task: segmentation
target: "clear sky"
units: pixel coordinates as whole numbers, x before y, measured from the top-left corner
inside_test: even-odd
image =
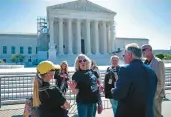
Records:
[[[117,14],[115,18],[116,24],[116,36],[119,37],[136,37],[145,38],[149,39],[154,49],[170,49],[171,43],[171,0],[88,0],[90,1],[107,8],[116,12],[117,12]],[[48,6],[66,2],[73,1],[74,0],[0,0],[0,33],[36,33],[37,27],[36,22],[37,24],[36,20],[38,16],[46,16],[46,7]]]

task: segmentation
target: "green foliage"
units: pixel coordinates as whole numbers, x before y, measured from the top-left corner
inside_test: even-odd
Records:
[[[25,57],[23,55],[19,54],[13,54],[11,57],[11,61],[17,64],[19,62],[23,62]]]
[[[171,60],[171,55],[167,54],[156,54],[155,56],[161,59],[162,60]]]
[[[156,57],[160,58],[162,60],[164,57],[164,55],[162,54],[156,54]]]
[[[171,60],[171,55],[165,54],[164,56],[164,60]]]

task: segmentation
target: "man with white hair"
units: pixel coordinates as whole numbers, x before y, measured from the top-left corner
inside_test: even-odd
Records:
[[[157,84],[157,88],[155,96],[154,105],[154,116],[157,117],[163,117],[162,112],[162,101],[165,96],[164,85],[165,87],[165,69],[164,64],[162,60],[154,56],[152,52],[152,48],[151,45],[147,44],[146,44],[142,46],[142,51],[143,55],[146,59],[144,63],[150,66],[155,72],[157,76],[158,83]]]
[[[136,43],[133,43],[126,45],[124,55],[124,60],[127,65],[128,63],[128,65],[121,67],[118,75],[118,79],[116,83],[116,87],[111,90],[113,98],[119,101],[118,104],[115,117],[154,117],[153,108],[154,96],[155,96],[157,81],[157,77],[154,71],[147,65],[143,64],[141,57],[142,56],[141,49]]]

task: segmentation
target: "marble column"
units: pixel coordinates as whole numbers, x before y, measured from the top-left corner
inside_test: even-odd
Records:
[[[59,43],[58,54],[61,55],[63,54],[63,19],[61,18],[58,19],[59,23]]]
[[[115,46],[114,43],[114,22],[112,20],[110,23],[110,34],[111,46],[111,50],[112,52],[115,51],[114,46]]]
[[[90,36],[90,21],[88,20],[85,21],[86,25],[85,24],[86,28],[86,47],[85,45],[86,49],[86,54],[89,55],[91,54],[91,49]]]
[[[76,21],[76,31],[77,45],[77,49],[76,53],[79,54],[81,53],[81,22],[78,18]]]
[[[72,19],[68,19],[68,53],[69,55],[73,54],[73,50],[72,43],[73,39],[72,32]]]
[[[115,51],[117,50],[116,45],[116,34],[115,25],[115,21],[113,21],[113,41],[114,39],[113,43],[113,47]]]
[[[96,19],[94,22],[94,32],[95,46],[95,54],[99,54],[99,32],[98,23],[99,23]]]
[[[108,53],[111,53],[111,45],[110,32],[110,23],[107,23],[107,47]]]
[[[102,21],[102,33],[103,47],[103,54],[106,54],[107,52],[107,39],[106,36],[107,38],[106,31],[106,22],[104,21]]]
[[[50,20],[49,24],[50,23],[49,31],[50,35],[49,49],[48,52],[48,59],[53,62],[57,61],[56,60],[56,52],[54,40],[54,18],[50,18],[49,22]]]

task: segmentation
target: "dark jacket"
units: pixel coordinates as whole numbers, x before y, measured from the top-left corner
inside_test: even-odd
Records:
[[[54,76],[54,79],[56,79],[56,84],[60,89],[62,92],[66,93],[68,89],[68,85],[67,82],[69,79],[69,73],[66,72],[65,75],[66,73],[67,77],[65,80],[63,77],[59,76],[63,74],[60,72],[56,72]]]
[[[114,76],[114,72],[116,72],[118,75],[119,68],[121,67],[117,66],[116,69],[111,68],[113,67],[108,67],[106,71],[104,82],[104,88],[105,98],[107,98],[111,99],[112,97],[111,93],[111,89],[115,87],[115,84],[116,80]]]
[[[153,102],[155,94],[157,83],[157,77],[153,70],[148,66],[143,64],[143,63],[141,60],[135,59],[129,65],[120,68],[118,81],[116,83],[116,88],[112,89],[112,95],[114,99],[119,101],[118,106],[116,113],[116,117],[154,117],[153,110]]]
[[[40,117],[68,117],[67,114],[67,110],[66,110],[60,107],[66,102],[66,100],[59,88],[55,86],[51,86],[49,83],[45,82],[43,82],[43,84],[41,88],[39,90],[39,96],[41,104],[39,107],[39,111]]]

